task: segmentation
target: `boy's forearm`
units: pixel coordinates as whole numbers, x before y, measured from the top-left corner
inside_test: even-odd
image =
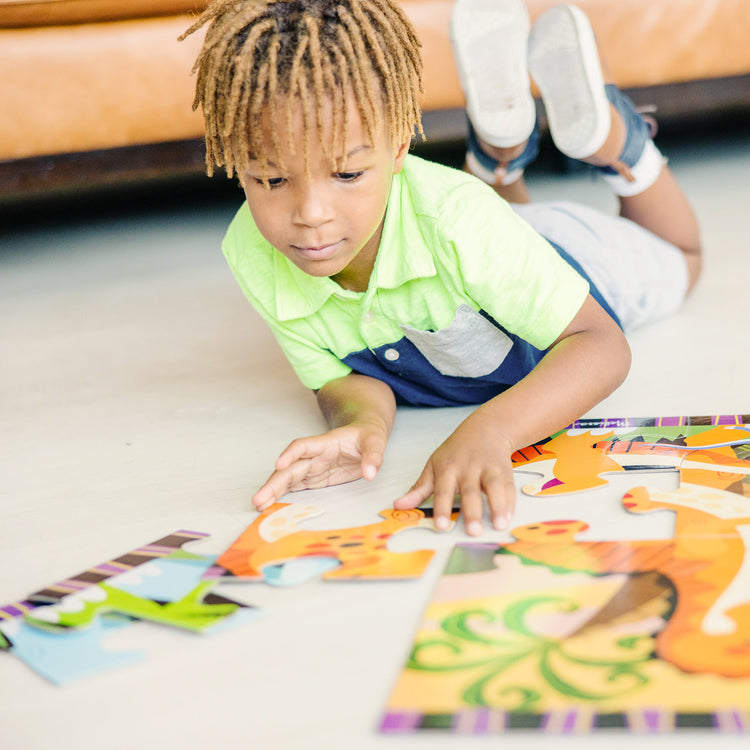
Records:
[[[391,433],[395,419],[396,403],[393,392],[389,386],[381,381],[364,375],[353,373],[344,377],[333,380],[322,387],[317,393],[318,404],[328,424],[331,429],[363,421],[381,421],[387,434]]]
[[[616,389],[624,381],[630,366],[630,349],[624,336],[614,324],[610,327],[579,331],[559,340],[531,373],[507,391],[479,407],[475,413],[479,417],[490,418],[514,451],[545,438],[579,418]]]

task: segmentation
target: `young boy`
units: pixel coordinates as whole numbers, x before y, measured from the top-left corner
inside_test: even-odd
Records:
[[[631,356],[623,331],[677,309],[699,273],[698,229],[688,204],[629,101],[603,81],[591,28],[581,12],[567,5],[551,9],[529,32],[527,11],[520,0],[458,0],[452,22],[453,42],[471,123],[466,167],[485,180],[407,154],[420,118],[421,64],[418,39],[396,0],[218,0],[187,33],[211,22],[197,66],[196,104],[205,112],[208,173],[217,165],[238,176],[247,198],[227,232],[223,252],[248,298],[271,328],[303,384],[314,390],[330,431],[293,441],[278,458],[273,473],[252,499],[261,510],[291,491],[376,477],[399,403],[418,405],[480,404],[434,452],[413,487],[393,504],[398,508],[413,508],[433,496],[436,528],[447,529],[455,495],[459,494],[467,533],[481,534],[484,494],[495,529],[507,528],[516,502],[510,454],[566,426],[614,390],[627,375]],[[571,204],[529,205],[521,173],[535,153],[534,104],[529,92],[529,69],[542,94],[553,140],[564,153],[599,166],[621,199],[621,219]]]

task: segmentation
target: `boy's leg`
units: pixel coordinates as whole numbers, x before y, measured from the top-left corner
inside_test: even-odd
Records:
[[[580,159],[597,167],[619,198],[621,214],[682,250],[688,267],[689,289],[693,286],[699,275],[701,258],[699,230],[692,208],[651,138],[648,126],[635,111],[632,102],[612,84],[605,83],[593,32],[586,16],[576,6],[563,5],[554,7],[542,15],[531,30],[529,41],[529,69],[542,94],[552,138],[559,150],[573,158]]]
[[[527,65],[527,44],[529,28],[529,17],[523,0],[456,0],[451,19],[451,37],[456,63],[465,97],[469,126],[467,145],[466,169],[494,187],[502,197],[515,202],[527,202],[529,198],[523,178],[523,169],[537,156],[538,138],[535,131],[536,109],[530,92]]]

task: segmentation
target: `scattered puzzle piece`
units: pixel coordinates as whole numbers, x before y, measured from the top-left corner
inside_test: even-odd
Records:
[[[338,564],[326,563],[322,578],[326,580],[412,578],[421,576],[435,553],[431,549],[404,553],[391,552],[387,547],[388,538],[410,528],[422,527],[434,530],[430,509],[417,509],[401,511],[390,508],[380,511],[383,521],[366,526],[326,531],[312,531],[297,528],[297,522],[321,511],[310,507],[276,503],[264,511],[218,559],[215,567],[206,573],[206,578],[219,578],[264,581],[266,568],[304,559],[329,560]],[[274,583],[279,581],[278,571],[274,571]],[[455,509],[452,518],[454,523],[459,513]]]
[[[111,584],[100,583],[65,597],[58,603],[36,609],[25,617],[28,623],[41,627],[81,628],[90,626],[101,614],[116,613],[133,618],[198,632],[206,632],[246,606],[209,592],[214,583],[203,580],[176,600],[157,601],[119,589],[116,577]],[[195,571],[193,584],[213,562],[213,558],[208,558],[204,566]]]
[[[100,618],[89,628],[52,633],[31,625],[20,618],[0,622],[0,628],[9,640],[11,653],[40,675],[56,685],[62,685],[99,672],[137,662],[144,658],[145,654],[138,652],[112,651],[102,647],[108,633],[131,624],[130,618],[118,616],[106,616]]]
[[[30,595],[29,600],[36,602],[55,602],[67,595],[126,572],[151,560],[172,555],[189,542],[210,537],[208,533],[183,530],[179,530],[173,533],[118,557],[100,564],[69,578],[64,579]]]
[[[0,647],[18,657],[39,674],[60,685],[82,677],[144,658],[141,652],[113,652],[104,648],[103,640],[112,631],[139,619],[200,633],[213,634],[226,627],[240,624],[258,616],[258,609],[211,593],[213,582],[202,580],[203,573],[215,563],[215,557],[192,554],[181,549],[186,542],[209,536],[202,533],[181,531],[37,592],[31,596],[44,600],[55,600],[54,605],[27,600],[0,607]]]

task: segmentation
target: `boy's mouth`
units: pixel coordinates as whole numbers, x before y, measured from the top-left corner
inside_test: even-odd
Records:
[[[338,249],[342,241],[341,240],[331,244],[315,246],[303,246],[293,245],[296,252],[306,258],[317,260],[324,260],[330,258]]]

